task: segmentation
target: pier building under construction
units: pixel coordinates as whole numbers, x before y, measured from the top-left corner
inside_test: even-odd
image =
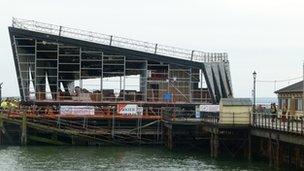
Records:
[[[296,118],[289,114],[281,118],[276,114],[258,113],[250,99],[232,98],[233,94],[227,53],[212,53],[172,47],[159,44],[140,41],[35,21],[14,18],[9,31],[21,99],[21,103],[18,108],[1,109],[0,116],[0,144],[19,144],[24,145],[33,144],[74,145],[106,145],[110,144],[121,145],[130,144],[134,145],[155,144],[165,145],[169,150],[182,144],[186,147],[209,147],[211,157],[216,158],[221,154],[227,154],[233,157],[244,156],[250,160],[255,156],[262,156],[267,158],[270,164],[278,168],[285,164],[292,165],[298,168],[304,168],[304,119]]]
[[[9,31],[22,105],[18,111],[8,111],[8,118],[16,118],[7,122],[17,122],[22,126],[26,119],[26,128],[20,133],[19,128],[16,128],[15,134],[21,134],[21,143],[26,143],[28,138],[35,142],[56,142],[51,138],[54,132],[61,132],[64,136],[55,138],[57,143],[66,142],[67,137],[71,140],[76,137],[83,137],[87,144],[90,140],[115,143],[119,142],[130,143],[135,142],[140,144],[147,143],[156,143],[163,142],[163,126],[161,122],[167,115],[171,118],[180,115],[195,119],[195,110],[201,105],[218,104],[221,98],[232,97],[233,93],[227,53],[214,53],[171,47],[155,43],[151,43],[88,31],[56,25],[29,20],[14,18]],[[67,130],[71,131],[69,136],[65,135]],[[192,131],[197,129],[192,126]]]

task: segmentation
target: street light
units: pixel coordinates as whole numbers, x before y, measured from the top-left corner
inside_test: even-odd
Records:
[[[303,76],[302,80],[303,78],[302,83],[303,88],[302,86],[303,89],[302,90],[302,107],[301,105],[302,108],[301,109],[304,116],[304,60],[303,62],[303,68],[302,69],[303,73],[302,78]]]
[[[253,73],[253,112],[257,111],[256,110],[256,78],[257,74],[255,70]]]
[[[251,74],[253,74],[253,88],[252,92],[253,98],[252,115],[252,123],[255,123],[256,118],[255,114],[256,110],[256,79],[257,73],[255,71]]]
[[[3,82],[1,82],[0,85],[0,103],[2,100],[2,88]]]

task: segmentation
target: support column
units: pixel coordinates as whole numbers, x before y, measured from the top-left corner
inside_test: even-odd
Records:
[[[269,134],[268,143],[268,150],[269,164],[271,167],[273,164],[273,155],[272,154],[273,150],[272,149],[272,145],[271,134]]]
[[[275,166],[278,170],[280,168],[282,160],[281,148],[280,147],[279,137],[277,134],[276,143],[276,151],[275,162]]]
[[[295,168],[298,169],[300,168],[301,160],[301,152],[299,147],[297,146],[294,147],[295,155],[295,163],[294,161],[295,165]]]
[[[212,159],[214,156],[214,138],[213,133],[211,133],[210,138],[210,155]]]
[[[216,129],[217,130],[212,130],[212,132],[210,134],[210,154],[212,158],[217,158],[219,153],[219,141],[218,134],[218,130]]]
[[[214,141],[213,139],[214,143],[213,141],[214,145],[214,150],[213,148],[214,152],[214,158],[217,158],[219,153],[219,141],[218,134],[214,134]]]
[[[288,148],[288,165],[291,165],[292,164],[291,159],[291,154],[292,156],[291,152],[291,148],[289,142],[287,146]]]
[[[26,112],[22,112],[22,117],[21,132],[21,145],[23,145],[23,146],[27,144],[27,125]]]
[[[73,145],[77,144],[75,142],[75,138],[72,134],[71,139],[71,144]]]
[[[52,133],[51,140],[53,140],[54,142],[58,142],[58,135],[54,133],[53,135]]]
[[[262,152],[262,155],[266,155],[264,148],[264,140],[265,139],[261,138],[259,140],[260,151]]]
[[[252,150],[251,152],[252,148],[251,150],[252,146],[252,144],[250,132],[249,131],[248,138],[248,156],[247,157],[250,162],[252,158]]]
[[[117,112],[113,110],[112,113],[112,123],[111,127],[112,126],[111,130],[111,134],[113,141],[115,138],[115,113]]]
[[[167,130],[168,133],[167,138],[168,136],[167,141],[167,145],[170,150],[174,149],[173,148],[173,140],[172,129],[171,129],[167,127],[168,131]]]

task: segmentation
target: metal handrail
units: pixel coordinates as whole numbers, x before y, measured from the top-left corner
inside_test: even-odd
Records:
[[[67,27],[46,23],[30,20],[25,19],[13,18],[12,23],[13,27],[22,29],[55,35],[60,36],[78,39],[91,42],[123,48],[129,49],[155,54],[172,57],[193,61],[200,62],[228,62],[228,57],[227,53],[212,53],[173,47],[169,46],[156,44],[137,40],[114,36],[84,30]]]
[[[260,128],[273,130],[285,132],[301,134],[302,135],[304,135],[304,121],[302,117],[298,118],[293,115],[288,115],[288,114],[280,116],[279,118],[277,114],[265,113],[253,113],[251,117],[252,118],[253,118],[251,125],[255,128]]]

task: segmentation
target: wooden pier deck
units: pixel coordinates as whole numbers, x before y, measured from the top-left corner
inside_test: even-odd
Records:
[[[84,116],[66,115],[33,115],[24,113],[20,114],[16,114],[1,112],[0,119],[0,143],[8,142],[8,135],[15,135],[22,146],[30,143],[29,142],[58,145],[118,145],[131,144],[135,145],[152,144],[166,145],[169,149],[173,149],[180,144],[189,145],[196,142],[207,141],[209,145],[211,157],[216,158],[225,153],[229,154],[233,157],[239,156],[243,156],[251,160],[253,156],[262,155],[269,160],[269,164],[278,168],[285,163],[295,166],[297,168],[304,168],[304,124],[303,120],[289,118],[289,119],[272,118],[267,114],[257,114],[251,116],[250,124],[225,123],[221,123],[218,118],[196,118],[184,116],[180,117],[163,115],[154,116],[150,115],[133,116],[129,115],[88,115]]]

